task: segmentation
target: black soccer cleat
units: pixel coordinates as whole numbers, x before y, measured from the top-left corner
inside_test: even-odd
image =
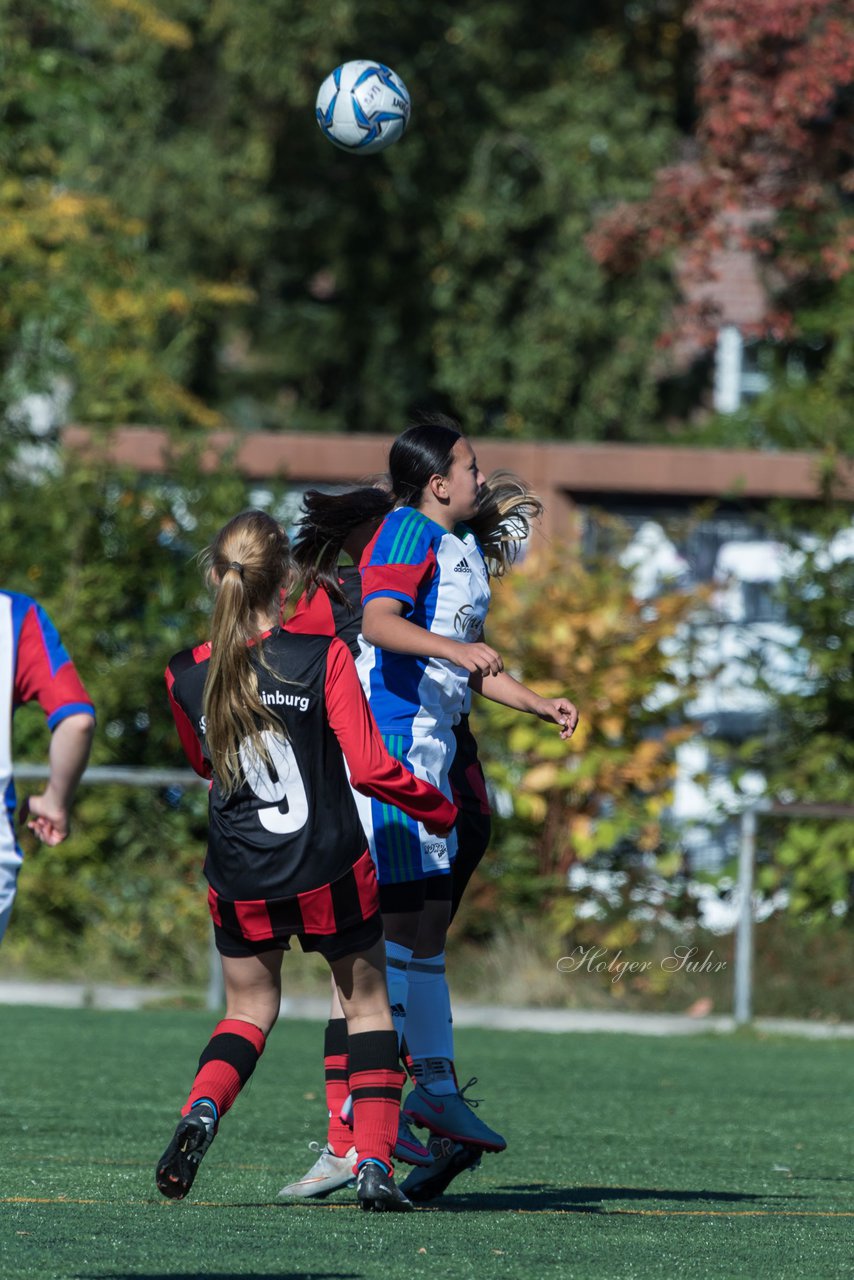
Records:
[[[158,1163],[156,1171],[157,1187],[163,1195],[173,1199],[183,1199],[191,1188],[202,1159],[212,1142],[216,1131],[216,1117],[213,1109],[208,1103],[201,1103],[179,1121],[172,1139]]]
[[[483,1153],[481,1149],[457,1143],[445,1138],[433,1138],[428,1145],[434,1157],[432,1166],[414,1168],[400,1188],[413,1202],[422,1203],[431,1201],[443,1194],[453,1180],[461,1173],[478,1167]]]
[[[392,1173],[388,1173],[377,1164],[367,1160],[358,1170],[357,1179],[357,1197],[363,1210],[379,1212],[405,1212],[415,1208],[396,1184]]]

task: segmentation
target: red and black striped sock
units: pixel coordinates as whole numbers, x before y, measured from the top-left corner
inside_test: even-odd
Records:
[[[182,1109],[181,1115],[187,1115],[195,1103],[205,1099],[210,1100],[216,1108],[219,1120],[231,1108],[239,1093],[249,1079],[264,1048],[266,1038],[261,1030],[249,1022],[228,1018],[219,1022],[200,1058],[197,1073],[187,1101]]]
[[[392,1154],[397,1138],[400,1103],[405,1074],[400,1068],[398,1039],[396,1031],[373,1031],[349,1036],[350,1091],[353,1101],[354,1141],[360,1162],[366,1159],[376,1159],[392,1170]]]
[[[324,1043],[325,1092],[328,1111],[327,1145],[336,1156],[344,1156],[353,1144],[353,1130],[339,1118],[350,1091],[349,1080],[349,1047],[346,1018],[329,1019],[325,1030]]]

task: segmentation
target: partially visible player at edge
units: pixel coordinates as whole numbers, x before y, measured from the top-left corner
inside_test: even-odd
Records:
[[[203,1053],[177,1128],[156,1169],[157,1188],[176,1200],[186,1196],[221,1121],[254,1070],[280,1009],[282,954],[296,934],[304,951],[318,951],[330,964],[348,1026],[354,1141],[351,1165],[363,1209],[406,1210],[412,1206],[394,1182],[391,1158],[403,1080],[386,992],[381,921],[375,874],[348,783],[385,805],[398,805],[437,834],[450,830],[457,811],[434,787],[413,777],[384,748],[362,692],[351,655],[338,638],[286,634],[279,625],[279,595],[291,576],[288,543],[282,528],[264,512],[249,511],[227,523],[206,553],[207,577],[216,594],[209,642],[174,656],[166,676],[172,710],[184,749],[195,771],[211,779],[208,846],[205,864],[209,904],[224,975],[226,1010]]]
[[[428,596],[432,632],[407,622],[411,644],[444,659],[436,664],[421,660],[413,673],[404,663],[394,668],[394,687],[419,691],[408,712],[418,726],[407,737],[399,715],[394,734],[388,731],[395,712],[383,706],[383,690],[363,675],[372,670],[371,645],[363,647],[362,673],[387,743],[417,771],[424,751],[432,754],[430,777],[439,778],[455,750],[461,753],[460,768],[454,780],[454,798],[464,809],[464,823],[457,822],[463,852],[458,870],[449,874],[451,858],[430,867],[419,885],[395,883],[387,848],[399,860],[401,844],[413,843],[418,829],[387,831],[373,810],[366,823],[379,850],[380,901],[393,916],[389,952],[391,1006],[403,1013],[416,1086],[403,1111],[444,1140],[441,1148],[458,1173],[483,1150],[502,1150],[505,1141],[470,1112],[456,1083],[444,956],[433,940],[441,936],[489,839],[488,807],[474,741],[467,724],[468,682],[493,699],[557,722],[565,739],[577,723],[577,709],[566,699],[543,699],[505,673],[491,668],[488,680],[475,668],[451,674],[453,707],[441,706],[449,685],[442,686],[448,667],[474,654],[490,666],[501,661],[482,641],[482,624],[489,592],[482,552],[485,548],[491,571],[500,574],[509,566],[542,504],[514,477],[498,477],[495,493],[483,487],[471,447],[451,422],[440,418],[403,434],[391,452],[392,481],[397,491],[413,483],[406,469],[419,471],[418,498],[387,521],[362,564],[366,600],[385,594],[371,588],[371,563],[378,563],[377,577],[386,574],[395,606],[402,596],[413,603],[404,612],[419,617],[419,594]],[[327,1029],[326,1060],[330,1131],[316,1166],[298,1182],[283,1189],[281,1195],[325,1195],[346,1181],[341,1152],[347,1130],[335,1121],[339,1109],[330,1082],[345,1059],[346,1040],[334,1015]],[[348,501],[355,521],[365,510],[366,490],[337,496],[317,495],[310,502],[298,544],[322,565],[345,528]],[[305,629],[329,626],[329,605],[308,590],[289,625]],[[425,942],[419,933],[417,947],[407,947],[396,937],[410,901],[431,917]],[[393,518],[406,521],[408,535],[395,534],[403,565],[377,554],[377,547]],[[434,1170],[415,1170],[405,1184],[414,1191],[424,1177],[425,1199],[442,1191]],[[343,596],[326,563],[321,583],[329,594]],[[415,459],[405,457],[395,476],[395,449],[414,444]],[[415,852],[405,873],[417,880],[425,862]],[[450,475],[463,462],[469,481]],[[421,1164],[401,1150],[406,1133],[399,1134],[398,1155]],[[458,491],[454,501],[444,501],[452,482]],[[455,637],[468,636],[472,648],[467,652]],[[452,640],[445,658],[442,631]],[[427,683],[434,677],[440,685],[438,695]],[[467,527],[455,529],[457,517],[464,518]],[[469,587],[477,574],[475,593]]]
[[[18,706],[37,699],[45,715],[51,732],[48,781],[44,791],[28,798],[29,828],[44,843],[54,846],[65,840],[69,831],[70,811],[76,789],[88,761],[95,725],[95,710],[52,621],[42,607],[30,596],[0,589],[0,785],[4,799],[0,819],[0,937],[2,941],[11,915],[23,855],[15,837],[16,796],[12,772],[12,718]]]

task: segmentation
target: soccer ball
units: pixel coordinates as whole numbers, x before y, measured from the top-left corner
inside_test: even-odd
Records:
[[[345,150],[362,154],[375,153],[388,147],[402,136],[408,124],[410,113],[410,97],[401,79],[384,64],[372,61],[358,60],[347,62],[335,69],[321,84],[316,101],[316,118],[321,131],[335,145]]]

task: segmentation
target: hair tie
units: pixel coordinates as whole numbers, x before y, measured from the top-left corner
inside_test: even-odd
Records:
[[[236,570],[242,579],[244,575],[244,567],[242,563],[235,561],[231,561],[229,568]]]

